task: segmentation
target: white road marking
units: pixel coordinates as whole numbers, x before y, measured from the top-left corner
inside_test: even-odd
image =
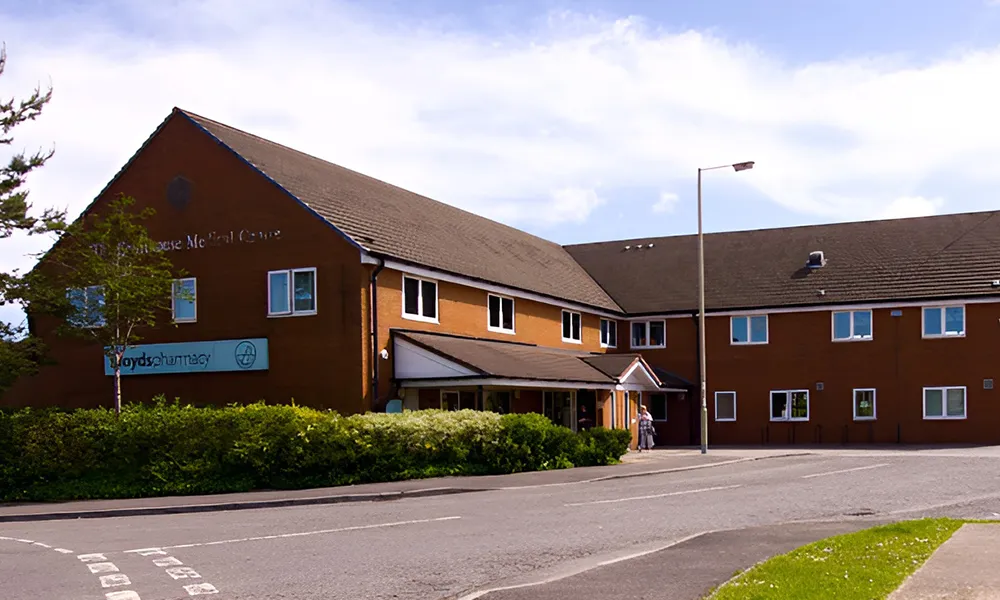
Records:
[[[212,584],[206,583],[183,586],[190,596],[193,596],[207,594],[215,594],[219,592]]]
[[[707,534],[714,533],[714,531],[705,531],[687,536],[656,548],[608,560],[570,571],[547,577],[537,581],[483,590],[467,594],[458,598],[458,600],[475,600],[492,593],[537,586],[547,584],[581,574],[597,568],[637,558],[665,550]]]
[[[159,548],[142,548],[144,549],[129,550],[124,553],[136,553],[142,556],[159,555],[164,555],[167,553]]]
[[[119,574],[106,575],[100,576],[101,585],[106,588],[124,585],[130,585],[131,583],[127,575],[118,573]]]
[[[873,469],[888,466],[888,463],[882,463],[874,465],[866,466],[827,472],[805,475],[801,478],[812,478],[845,473]]]
[[[725,486],[705,488],[672,492],[660,494],[616,499],[563,504],[567,507],[572,507],[592,505],[616,503],[659,498],[681,495],[739,488],[742,485],[732,485],[730,486]]]
[[[171,556],[166,558],[158,559],[153,560],[154,565],[158,567],[166,567],[182,565],[183,563],[176,558]]]
[[[39,542],[34,542],[33,545],[39,546],[44,548],[51,549],[52,547],[46,544]]]
[[[62,548],[56,548],[55,551],[64,554],[73,554],[73,551],[71,550],[66,549]]]
[[[104,562],[100,563],[92,563],[87,565],[89,569],[92,574],[107,573],[114,573],[119,572],[119,568],[111,562]]]
[[[332,529],[253,537],[206,542],[166,546],[156,549],[158,554],[167,554],[162,550],[168,550],[210,546],[243,542],[290,538],[315,535],[374,529],[457,520],[463,517],[457,516],[403,521],[368,525],[354,526]],[[143,553],[154,549],[124,551],[128,553]]]
[[[140,596],[136,592],[132,591],[118,591],[116,592],[110,592],[106,594],[106,600],[141,600]]]
[[[166,569],[166,573],[171,576],[174,580],[192,578],[192,579],[201,578],[201,575],[197,573],[193,568],[184,566],[185,567],[175,567]]]
[[[13,540],[19,542],[23,543],[32,544],[34,543],[33,540],[23,539],[15,539]]]
[[[83,554],[76,557],[83,562],[102,562],[108,560],[104,554]]]

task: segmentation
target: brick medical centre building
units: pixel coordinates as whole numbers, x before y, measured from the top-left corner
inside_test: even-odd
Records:
[[[609,427],[631,427],[638,403],[647,404],[656,420],[659,444],[697,444],[699,423],[696,236],[680,236],[562,246],[193,114],[175,108],[87,210],[98,211],[120,192],[157,211],[148,228],[190,278],[176,282],[194,295],[174,302],[174,326],[153,331],[129,354],[123,378],[124,397],[135,400],[161,394],[199,403],[287,401],[349,413],[380,410],[397,398],[407,409],[458,408],[539,413],[575,429],[582,419]],[[1000,334],[1000,213],[980,213],[711,234],[705,236],[710,441],[715,444],[1000,442],[1000,392],[994,390]],[[56,364],[20,381],[3,399],[4,404],[87,407],[107,404],[112,386],[100,347],[51,334],[53,323],[38,315],[31,326],[48,341]]]

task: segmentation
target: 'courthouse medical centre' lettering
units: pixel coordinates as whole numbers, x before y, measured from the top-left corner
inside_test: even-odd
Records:
[[[206,234],[188,234],[184,238],[162,241],[157,244],[161,251],[177,251],[192,250],[238,244],[249,244],[266,241],[276,241],[280,239],[281,230],[265,230],[261,231],[246,229],[242,229],[238,231],[212,231]]]

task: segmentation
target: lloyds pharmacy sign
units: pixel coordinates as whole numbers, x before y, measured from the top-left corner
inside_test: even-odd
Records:
[[[268,344],[266,338],[138,345],[127,350],[122,360],[121,375],[143,375],[211,372],[250,371],[268,370],[269,366]],[[109,358],[104,356],[105,375],[113,375],[114,371]]]

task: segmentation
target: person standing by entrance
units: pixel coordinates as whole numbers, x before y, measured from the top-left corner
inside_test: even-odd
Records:
[[[639,422],[639,446],[638,451],[649,450],[653,448],[654,443],[653,439],[655,435],[655,431],[651,414],[648,411],[645,405],[640,407]]]

